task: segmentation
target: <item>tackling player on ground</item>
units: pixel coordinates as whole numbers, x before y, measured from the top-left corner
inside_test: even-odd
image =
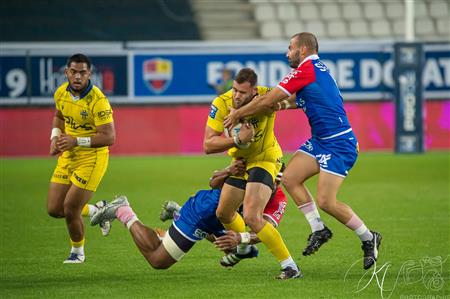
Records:
[[[108,147],[115,142],[115,131],[112,114],[112,110],[107,98],[98,87],[94,86],[90,80],[91,70],[91,63],[88,57],[82,54],[75,54],[68,59],[65,74],[68,80],[57,89],[54,95],[56,110],[52,123],[50,155],[60,155],[49,186],[47,204],[47,210],[49,215],[56,218],[65,218],[70,238],[71,247],[70,255],[63,263],[81,263],[85,261],[84,246],[85,238],[82,216],[92,215],[97,209],[106,203],[102,201],[93,206],[87,204],[98,186],[107,168],[109,152]],[[101,224],[103,234],[107,235],[109,231],[109,223],[105,222]]]
[[[224,118],[231,110],[247,105],[255,96],[269,93],[270,89],[262,86],[257,86],[257,75],[252,69],[244,68],[238,72],[233,82],[233,86],[231,90],[217,97],[212,103],[205,130],[204,141],[204,149],[207,154],[223,152],[227,150],[229,155],[234,159],[244,158],[247,163],[246,173],[242,176],[231,176],[227,178],[223,187],[220,200],[216,214],[227,230],[231,230],[240,233],[245,232],[245,222],[275,257],[281,265],[282,271],[278,278],[283,279],[297,278],[301,275],[298,267],[292,258],[278,230],[267,222],[263,216],[263,210],[270,198],[274,185],[275,178],[281,167],[282,152],[274,134],[274,127],[275,113],[271,111],[264,114],[247,116],[238,134],[230,137],[224,136]],[[243,202],[243,219],[236,211]],[[248,249],[238,246],[238,253],[245,254]]]
[[[127,227],[136,245],[151,266],[156,269],[167,269],[178,261],[199,241],[211,235],[215,237],[225,236],[225,229],[216,216],[216,210],[219,200],[222,186],[225,179],[231,175],[242,175],[245,170],[245,164],[240,160],[236,160],[227,168],[216,173],[210,183],[212,190],[201,190],[187,200],[177,213],[178,208],[174,205],[168,210],[166,205],[164,220],[174,216],[174,221],[163,238],[161,232],[150,228],[141,223],[130,206],[126,196],[121,196],[97,211],[91,219],[91,224],[95,225],[104,221],[110,221],[117,219]],[[243,244],[251,249],[244,255],[236,254],[228,260],[222,259],[220,263],[224,266],[233,266],[243,259],[257,257],[258,249],[252,245]],[[287,198],[278,194],[275,199],[284,207],[278,211],[274,211],[273,215],[277,223],[281,220]],[[219,245],[220,248],[227,248],[232,245]],[[230,242],[230,238],[235,239],[233,237],[221,239]],[[239,240],[241,243],[246,240]]]

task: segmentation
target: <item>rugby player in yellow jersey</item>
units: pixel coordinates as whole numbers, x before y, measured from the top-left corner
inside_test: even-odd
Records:
[[[57,218],[65,218],[72,246],[70,255],[63,263],[81,263],[85,261],[84,248],[84,226],[81,216],[93,215],[100,205],[86,205],[97,188],[107,168],[109,153],[108,147],[115,142],[115,129],[112,114],[112,110],[107,98],[98,87],[94,86],[90,80],[91,72],[91,63],[89,58],[82,54],[75,54],[68,59],[65,74],[68,80],[57,89],[54,95],[56,110],[52,123],[52,127],[50,151],[51,155],[60,155],[49,186],[47,202],[47,209],[50,216]],[[104,202],[99,202],[104,206]]]
[[[237,109],[250,102],[257,95],[261,95],[270,91],[268,87],[257,86],[257,75],[251,68],[245,68],[240,70],[234,79],[232,89],[216,98],[212,103],[206,126],[204,138],[204,151],[208,154],[222,152],[228,149],[228,154],[234,159],[245,159],[247,167],[245,176],[239,177],[231,176],[225,180],[216,214],[226,229],[241,233],[241,244],[237,249],[239,254],[246,254],[250,247],[245,244],[251,240],[243,240],[248,237],[245,233],[245,222],[281,264],[282,272],[277,278],[286,279],[301,277],[301,273],[291,256],[279,232],[263,218],[263,210],[270,198],[273,189],[276,176],[281,167],[282,152],[274,134],[274,127],[275,113],[257,115],[246,117],[238,135],[227,137],[224,133],[223,121],[232,109]],[[243,201],[243,219],[236,211]]]

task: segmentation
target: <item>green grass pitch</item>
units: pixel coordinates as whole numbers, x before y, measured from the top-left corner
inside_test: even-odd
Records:
[[[397,155],[389,153],[363,153],[343,185],[338,197],[352,207],[370,228],[381,232],[383,237],[377,269],[366,272],[362,270],[360,242],[354,234],[328,215],[321,213],[323,219],[334,233],[333,239],[312,256],[306,258],[300,255],[311,229],[291,199],[279,229],[288,247],[304,273],[304,278],[290,281],[278,281],[272,278],[279,273],[279,265],[263,245],[259,245],[261,255],[256,259],[244,261],[231,270],[222,269],[218,263],[221,254],[207,241],[200,242],[177,264],[165,271],[151,269],[135,246],[127,230],[118,221],[114,222],[110,237],[102,237],[98,228],[86,226],[86,263],[76,265],[63,265],[62,261],[69,254],[69,244],[64,220],[50,218],[46,212],[46,198],[48,182],[56,161],[52,159],[1,159],[0,244],[0,298],[283,298],[450,298],[450,225],[449,152],[434,152],[421,155]],[[116,194],[126,194],[140,219],[150,227],[168,228],[169,223],[161,223],[158,218],[161,205],[165,200],[172,199],[182,203],[197,190],[206,188],[211,172],[226,165],[228,159],[223,156],[166,156],[162,157],[111,157],[108,171],[92,200],[110,199]],[[312,180],[307,183],[314,195],[316,181]]]

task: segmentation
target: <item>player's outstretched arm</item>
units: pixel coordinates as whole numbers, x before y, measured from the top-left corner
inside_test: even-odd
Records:
[[[209,184],[211,188],[216,189],[222,188],[223,185],[227,177],[231,175],[238,176],[239,176],[243,175],[246,169],[246,165],[244,160],[235,160],[231,165],[221,170],[218,170],[214,172],[212,177],[210,178],[210,182]]]
[[[278,105],[277,103],[287,98],[286,93],[279,88],[275,88],[264,95],[255,98],[247,104],[238,109],[231,111],[224,119],[223,123],[225,127],[229,128],[237,124],[241,118],[252,115],[259,114],[269,114],[276,110]]]

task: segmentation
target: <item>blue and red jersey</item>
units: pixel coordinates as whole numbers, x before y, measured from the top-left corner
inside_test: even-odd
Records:
[[[277,87],[281,89],[289,96],[296,93],[296,103],[298,108],[302,108],[306,114],[311,128],[311,132],[312,136],[320,139],[327,139],[340,136],[352,130],[343,106],[343,99],[335,81],[326,65],[320,61],[318,55],[310,55],[304,59],[297,68],[293,70],[281,81]]]

